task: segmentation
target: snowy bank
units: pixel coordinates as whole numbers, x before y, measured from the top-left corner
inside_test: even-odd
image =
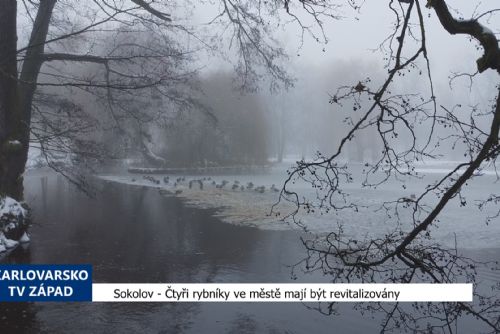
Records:
[[[21,242],[27,242],[29,239],[25,231],[29,223],[29,212],[25,205],[8,196],[6,197],[0,198],[0,253],[8,249],[16,247],[19,243],[13,239],[22,239]]]

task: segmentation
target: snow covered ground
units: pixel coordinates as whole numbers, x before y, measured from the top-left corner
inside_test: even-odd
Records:
[[[301,229],[291,222],[284,222],[281,218],[294,210],[295,206],[291,203],[281,202],[274,211],[281,215],[271,214],[271,208],[278,200],[279,192],[273,189],[281,187],[287,175],[285,169],[291,165],[278,165],[267,174],[253,175],[162,175],[119,174],[99,176],[104,180],[121,183],[156,188],[165,196],[176,196],[184,199],[187,205],[196,207],[217,209],[217,214],[224,222],[253,226],[264,229],[282,230],[287,229]],[[384,210],[378,210],[383,202],[395,200],[402,196],[411,197],[423,190],[426,185],[436,180],[452,169],[455,163],[446,161],[430,164],[419,164],[416,168],[421,179],[408,179],[403,187],[401,182],[391,181],[375,189],[362,187],[360,178],[351,183],[345,185],[350,200],[360,205],[359,210],[345,210],[327,213],[299,213],[298,217],[309,231],[320,234],[338,230],[341,225],[343,232],[351,237],[358,238],[381,236],[393,230],[395,222],[394,217],[390,218]],[[461,206],[459,199],[454,199],[445,209],[431,231],[433,236],[438,242],[452,246],[457,242],[458,246],[464,248],[489,248],[500,247],[500,222],[498,218],[486,225],[486,218],[495,214],[498,209],[493,205],[478,211],[478,200],[485,199],[491,194],[497,193],[498,186],[494,171],[487,170],[469,183],[463,193],[468,202],[467,206]],[[299,182],[292,187],[300,194],[309,198],[315,198],[315,192],[308,184]],[[400,210],[401,221],[409,223],[403,228],[410,229],[410,211]],[[354,175],[362,169],[362,165],[353,165]],[[428,202],[429,206],[439,199],[430,195]],[[200,180],[203,184],[202,190],[195,180]],[[266,187],[259,192],[255,188]],[[249,183],[253,184],[250,190]]]
[[[10,231],[17,228],[19,223],[20,224],[24,223],[24,220],[28,218],[28,211],[17,201],[12,198],[7,196],[7,197],[0,198],[0,253],[4,252],[9,249],[15,248],[20,242],[29,242],[29,238],[26,233],[23,234],[19,242],[14,240],[8,239],[5,235]]]

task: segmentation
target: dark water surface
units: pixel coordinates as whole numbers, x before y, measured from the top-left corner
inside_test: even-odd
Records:
[[[186,208],[179,199],[163,197],[155,189],[109,183],[102,183],[95,199],[90,199],[59,177],[52,175],[30,175],[26,181],[26,197],[33,209],[35,225],[31,229],[32,243],[27,247],[17,249],[2,261],[13,263],[92,264],[94,269],[93,278],[95,283],[130,283],[261,282],[275,282],[292,283],[290,267],[305,255],[297,233],[291,232],[266,231],[223,223],[212,217],[209,211]],[[2,303],[0,307],[0,333],[266,333],[375,333],[379,331],[379,322],[352,311],[341,312],[341,316],[325,316],[298,303],[28,303]],[[299,282],[317,282],[325,279],[320,276],[299,277]]]
[[[64,264],[91,263],[94,269],[93,282],[127,283],[256,282],[292,282],[290,266],[305,255],[297,233],[266,231],[223,223],[212,217],[209,211],[186,208],[179,199],[161,196],[155,189],[109,183],[103,183],[94,199],[89,198],[58,176],[33,175],[26,178],[26,198],[32,207],[35,225],[31,229],[32,241],[27,249],[17,248],[3,262]],[[209,303],[2,303],[0,315],[0,333],[268,333],[331,333],[334,327],[360,333],[378,326],[370,321],[360,322],[357,314],[339,318],[325,316],[300,304]],[[299,281],[315,282],[321,277],[301,277]]]

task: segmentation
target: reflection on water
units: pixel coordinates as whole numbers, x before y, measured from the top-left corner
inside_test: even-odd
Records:
[[[245,280],[250,281],[254,278],[276,281],[289,274],[289,270],[283,266],[285,261],[293,262],[278,251],[271,259],[266,254],[272,253],[272,249],[282,249],[286,243],[294,243],[296,235],[279,233],[264,233],[254,228],[240,228],[221,223],[210,217],[209,212],[185,208],[176,198],[164,198],[155,190],[138,187],[129,187],[105,182],[95,199],[90,199],[75,190],[61,178],[53,177],[47,183],[47,177],[43,177],[41,182],[27,183],[27,197],[33,208],[35,225],[31,230],[33,241],[28,251],[17,250],[11,257],[11,261],[38,263],[92,263],[94,267],[94,282],[205,282],[230,280],[233,272],[238,272]]]
[[[186,208],[177,198],[165,198],[154,189],[122,185],[113,183],[103,183],[93,200],[77,191],[59,176],[33,175],[26,179],[26,196],[33,209],[35,225],[31,228],[32,242],[29,248],[18,248],[3,260],[12,263],[91,263],[94,269],[93,282],[142,282],[146,283],[217,282],[292,282],[289,265],[297,262],[304,254],[297,234],[292,232],[266,231],[222,223],[211,217],[209,211]],[[246,303],[229,304],[161,303],[4,303],[0,305],[1,333],[133,333],[137,332],[170,333],[331,333],[333,327],[342,332],[357,333],[378,332],[378,321],[363,319],[358,313],[346,311],[341,316],[327,317],[296,303],[268,304]],[[321,277],[307,276],[298,279],[309,282],[325,280]]]
[[[104,182],[94,200],[77,191],[59,176],[28,176],[26,183],[26,196],[33,209],[35,225],[31,228],[32,242],[28,249],[18,248],[3,261],[13,263],[92,263],[94,270],[94,282],[286,282],[292,282],[289,265],[294,263],[304,254],[297,234],[266,231],[226,224],[210,217],[210,211],[185,208],[178,199],[162,197],[156,190]],[[336,319],[325,317],[298,304],[205,304],[183,303],[176,304],[160,303],[129,304],[123,303],[3,303],[1,307],[2,331],[19,333],[60,332],[124,333],[142,331],[164,333],[267,333],[327,332]],[[347,326],[356,324],[356,318],[343,319]],[[308,277],[310,282],[320,277]]]

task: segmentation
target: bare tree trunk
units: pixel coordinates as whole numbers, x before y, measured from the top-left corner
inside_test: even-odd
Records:
[[[271,129],[274,149],[274,153],[278,162],[281,163],[283,159],[284,150],[285,146],[284,137],[284,127],[285,129],[283,110],[279,109],[280,110],[274,113],[274,122],[273,120],[274,125]],[[281,105],[277,107],[277,108],[281,108]]]
[[[283,158],[285,145],[283,133],[280,133],[279,143],[278,150],[277,160],[279,163],[283,162]]]
[[[2,10],[0,10],[0,195],[7,195],[17,199],[22,199],[22,172],[25,168],[19,163],[22,158],[23,150],[27,150],[27,144],[22,144],[22,116],[17,84],[17,65],[16,61],[17,39],[16,27],[17,5],[16,0],[7,0],[2,2]]]
[[[16,26],[17,4],[16,0],[7,0],[2,3],[2,9],[0,13],[0,121],[0,193],[22,201],[23,196],[23,176],[28,156],[30,133],[32,103],[38,76],[43,61],[42,57],[51,16],[56,0],[41,0],[39,8],[30,39],[19,80],[17,70],[17,37]]]

